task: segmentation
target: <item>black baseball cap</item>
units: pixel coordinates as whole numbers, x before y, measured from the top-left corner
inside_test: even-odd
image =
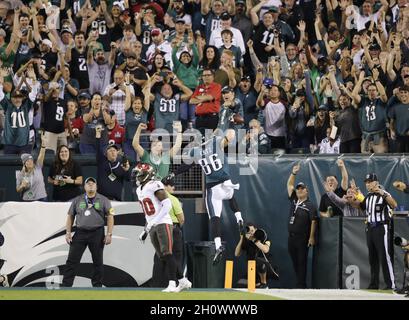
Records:
[[[373,43],[369,46],[369,50],[375,50],[373,51],[377,50],[381,50],[381,48],[379,44],[377,43]]]
[[[244,75],[241,79],[241,81],[247,81],[251,82],[251,77],[247,75]]]
[[[88,177],[84,182],[84,184],[89,183],[87,182],[91,181],[95,183],[97,183],[97,180],[93,177]]]
[[[319,110],[328,111],[328,106],[324,104],[323,104],[319,106],[318,109]]]
[[[227,20],[231,19],[231,17],[227,12],[223,12],[225,13],[222,13],[221,17],[220,15],[221,20],[227,21]]]
[[[108,144],[106,148],[106,152],[107,151],[111,148],[115,148],[118,152],[119,148],[116,144]]]
[[[186,23],[184,19],[180,18],[177,18],[175,22],[176,23],[180,23],[185,24]]]
[[[79,95],[76,97],[79,99],[86,99],[91,100],[91,96],[89,92],[86,90],[82,90],[84,91],[80,91]]]
[[[367,182],[378,181],[378,178],[376,174],[374,173],[369,173],[371,174],[367,174],[365,178],[364,182]]]
[[[303,182],[299,182],[296,186],[295,189],[306,189],[307,187]]]
[[[224,93],[232,92],[235,90],[229,86],[224,86],[226,87],[223,87],[221,92]]]
[[[271,6],[268,10],[268,12],[278,13],[279,12],[279,8],[276,6]]]
[[[173,178],[168,178],[166,177],[164,178],[160,181],[164,184],[162,185],[169,186],[175,186],[175,182]]]

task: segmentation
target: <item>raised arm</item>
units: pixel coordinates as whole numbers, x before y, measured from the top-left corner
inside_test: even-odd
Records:
[[[44,132],[42,132],[41,137],[41,146],[36,163],[37,166],[43,167],[44,160],[46,147],[47,147],[48,143],[47,138],[46,140]]]
[[[338,166],[341,171],[342,178],[341,183],[341,187],[345,192],[348,188],[348,173],[346,169],[344,161],[342,159],[338,159],[337,162],[337,164]]]
[[[178,121],[173,124],[173,128],[177,131],[177,134],[175,144],[170,150],[170,155],[172,158],[176,156],[179,152],[182,144],[182,127],[180,122]]]
[[[265,95],[267,95],[269,91],[263,84],[262,86],[256,102],[256,107],[260,109],[264,109],[265,107],[265,100],[264,102]]]
[[[143,148],[140,144],[140,139],[141,131],[147,129],[147,125],[144,123],[140,123],[137,129],[133,138],[132,145],[135,151],[138,155],[140,157],[142,157],[145,151]]]
[[[203,16],[207,15],[210,11],[210,0],[201,0],[201,12],[202,16]]]
[[[379,80],[379,72],[377,68],[372,69],[373,79],[375,82],[375,84],[379,93],[381,101],[385,103],[388,101],[388,98],[384,87],[380,81]]]
[[[261,0],[259,3],[250,10],[250,18],[253,25],[256,26],[258,25],[260,21],[259,18],[258,13],[262,7],[264,5],[268,2],[270,1],[268,0]]]
[[[359,94],[361,90],[363,81],[364,81],[365,76],[365,72],[361,70],[358,81],[356,84],[352,93],[352,97],[354,101],[357,105],[361,102],[361,97]]]
[[[300,169],[300,164],[296,164],[292,169],[292,171],[288,179],[287,183],[287,187],[288,197],[292,197],[291,196],[293,193],[294,192],[295,178]]]

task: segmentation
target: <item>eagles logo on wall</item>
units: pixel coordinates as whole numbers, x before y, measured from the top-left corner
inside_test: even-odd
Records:
[[[61,284],[69,247],[65,240],[65,222],[70,203],[52,203],[34,202],[30,203],[14,202],[0,203],[0,230],[4,238],[4,244],[0,248],[0,274],[7,274],[10,286],[21,287],[34,287],[57,286]],[[145,219],[140,205],[135,202],[112,202],[116,213],[114,231],[112,243],[104,248],[104,276],[103,285],[107,287],[131,287],[146,286],[152,276],[154,249],[151,243],[147,240],[144,245],[138,240],[138,236],[143,230]],[[93,272],[92,260],[90,252],[86,250],[76,273],[73,287],[92,287],[91,280]]]

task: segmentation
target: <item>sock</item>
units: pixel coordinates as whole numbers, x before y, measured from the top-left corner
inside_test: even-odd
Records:
[[[221,238],[219,237],[218,237],[214,238],[214,239],[216,250],[220,248],[221,246]]]
[[[173,286],[176,287],[176,282],[174,280],[170,280],[169,282],[169,286]]]
[[[210,234],[212,239],[219,237],[221,237],[221,221],[220,217],[215,217],[217,216],[210,218]]]
[[[165,261],[165,269],[167,273],[169,279],[175,283],[176,277],[176,262],[173,255],[171,254],[163,256],[163,260]]]
[[[240,221],[243,221],[241,214],[241,212],[235,212],[235,216],[238,224]]]

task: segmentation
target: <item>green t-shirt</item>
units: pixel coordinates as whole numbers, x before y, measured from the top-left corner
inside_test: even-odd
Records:
[[[0,59],[2,62],[2,67],[12,67],[14,62],[15,56],[15,54],[12,50],[11,52],[8,57],[7,55],[6,57],[6,52],[7,44],[5,44],[1,47],[0,48]]]
[[[390,108],[388,112],[388,116],[393,119],[395,119],[395,121],[396,131],[399,136],[406,136],[406,134],[409,129],[409,104],[397,103]]]
[[[165,177],[169,174],[170,162],[170,156],[169,152],[163,152],[161,157],[156,158],[150,153],[145,150],[141,158],[141,162],[146,163],[150,165],[155,169],[156,175],[157,177],[161,179]]]

